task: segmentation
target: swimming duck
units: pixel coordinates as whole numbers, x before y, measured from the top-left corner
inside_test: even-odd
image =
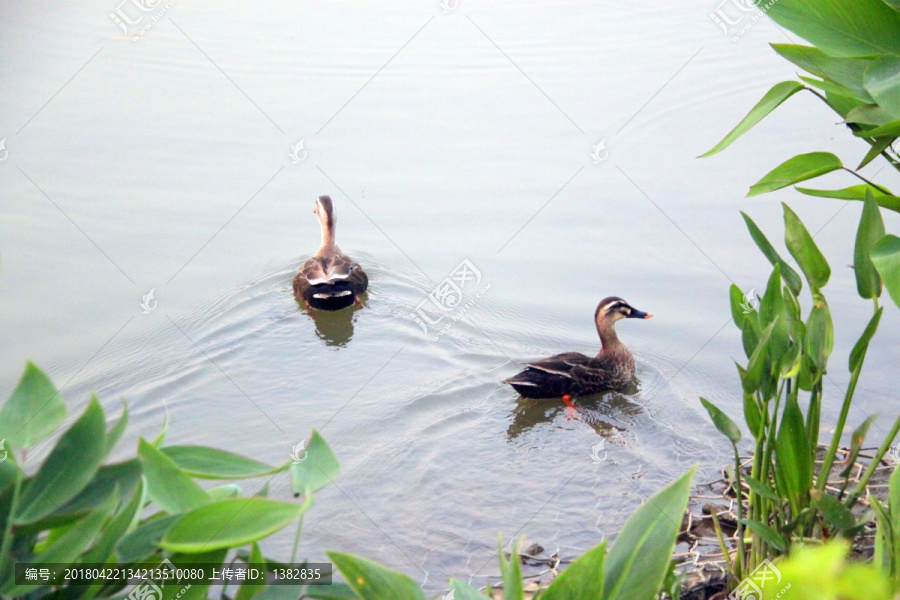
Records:
[[[634,357],[618,338],[615,329],[615,322],[624,318],[652,318],[651,314],[636,309],[620,298],[615,296],[602,299],[595,312],[594,319],[601,342],[602,348],[596,357],[591,357],[575,352],[564,353],[526,364],[527,368],[511,378],[504,380],[523,396],[531,398],[544,398],[561,397],[568,401],[572,395],[583,395],[610,390],[620,391],[631,382],[635,369]]]
[[[304,263],[293,281],[293,287],[296,297],[305,301],[307,305],[317,309],[333,311],[342,309],[359,302],[359,298],[367,289],[368,277],[359,265],[342,252],[335,243],[335,233],[336,217],[332,200],[328,195],[318,197],[314,211],[319,221],[321,229],[321,244],[315,255]]]

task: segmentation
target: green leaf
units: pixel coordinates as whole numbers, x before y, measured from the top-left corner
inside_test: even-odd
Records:
[[[240,486],[233,484],[227,484],[211,488],[206,491],[211,501],[217,501],[229,498],[239,497],[243,494]]]
[[[900,54],[900,36],[896,35],[900,28],[900,15],[879,0],[779,0],[768,7],[766,14],[780,25],[792,31],[829,55],[836,57],[855,57],[883,53]]]
[[[157,551],[159,542],[165,534],[175,523],[180,518],[179,514],[170,516],[160,517],[144,522],[128,533],[116,544],[116,554],[120,563],[128,563],[137,562],[148,557]]]
[[[855,131],[854,134],[856,137],[875,138],[886,136],[892,137],[896,137],[900,136],[900,120],[896,120],[889,123],[867,130],[863,130]]]
[[[663,581],[686,508],[695,468],[656,494],[636,510],[626,522],[607,556],[604,571],[604,600],[650,600],[654,599]]]
[[[895,304],[900,307],[900,237],[889,234],[879,239],[875,244],[871,252],[870,257]]]
[[[123,400],[123,408],[121,416],[114,426],[110,429],[106,436],[106,440],[104,450],[104,456],[108,456],[120,439],[127,427],[129,414],[127,402],[126,404]]]
[[[396,598],[406,600],[426,600],[425,595],[415,582],[407,576],[368,559],[353,555],[334,552],[327,552],[328,556],[356,593],[363,600],[386,600]]]
[[[26,524],[46,516],[65,504],[79,493],[94,477],[102,460],[105,444],[105,416],[99,403],[94,396],[83,414],[60,438],[33,478],[28,481],[23,490],[15,520],[16,524]]]
[[[870,190],[866,190],[866,198],[864,202],[860,223],[858,227],[854,251],[854,271],[859,295],[865,299],[872,299],[880,296],[882,289],[881,279],[870,258],[871,251],[876,241],[885,235],[884,223],[878,206]]]
[[[210,502],[210,498],[202,488],[177,466],[175,462],[152,444],[141,438],[138,447],[138,455],[144,466],[144,474],[146,479],[148,494],[151,500],[168,513],[180,513],[194,509]]]
[[[833,154],[826,152],[814,152],[795,156],[789,159],[771,171],[750,188],[747,196],[750,197],[777,190],[842,168],[843,166],[839,158]]]
[[[195,553],[239,546],[260,540],[282,529],[300,516],[311,503],[311,496],[302,504],[253,497],[228,499],[209,504],[183,514],[168,531],[160,542],[160,546],[168,550],[187,553]]]
[[[743,479],[748,485],[753,492],[762,497],[780,502],[782,498],[774,492],[769,485],[758,480],[749,475],[745,475]]]
[[[754,394],[745,392],[743,395],[743,400],[745,420],[752,435],[758,439],[761,433],[761,411]]]
[[[863,184],[837,190],[822,190],[805,188],[797,186],[795,189],[800,192],[810,196],[863,201],[867,191],[871,192],[876,200],[879,206],[892,210],[900,212],[900,197],[883,193],[881,190],[867,184]]]
[[[305,451],[298,451],[298,458],[305,456],[300,462],[290,465],[291,481],[292,488],[295,494],[314,492],[329,484],[340,472],[340,466],[335,456],[325,441],[317,431],[313,430]]]
[[[803,417],[798,404],[796,395],[792,394],[787,397],[782,420],[775,440],[776,460],[776,472],[784,483],[786,487],[785,491],[790,499],[792,508],[795,514],[803,504],[812,484],[812,468],[810,464],[810,443]]]
[[[788,44],[771,44],[772,48],[780,55],[813,75],[835,82],[851,92],[855,98],[869,104],[875,102],[863,85],[863,80],[866,69],[874,62],[869,58],[841,58],[830,56],[818,48],[807,46]]]
[[[289,463],[275,467],[226,451],[207,447],[190,445],[164,447],[160,450],[167,456],[183,471],[193,477],[204,479],[241,479],[259,477],[276,473],[288,469]]]
[[[731,418],[706,399],[702,397],[699,399],[707,411],[711,419],[719,432],[726,436],[733,444],[737,444],[741,438],[741,432],[739,428]]]
[[[736,284],[732,283],[729,292],[730,305],[733,322],[741,329],[747,315],[754,310],[752,305],[748,301],[745,295]]]
[[[896,119],[900,119],[900,56],[882,55],[873,62],[865,72],[864,85],[866,90],[882,108]]]
[[[759,337],[757,346],[749,360],[747,369],[745,373],[742,381],[745,393],[752,393],[760,389],[766,375],[765,371],[769,340],[776,323],[774,322],[769,324]]]
[[[884,307],[882,306],[873,314],[864,331],[854,346],[849,357],[849,369],[851,373],[855,371],[864,357],[870,341],[876,332],[879,324],[882,312]]]
[[[763,233],[749,216],[745,213],[741,212],[751,237],[772,266],[778,265],[781,270],[782,276],[785,282],[795,295],[799,295],[802,288],[802,282],[799,276],[779,255]]]
[[[888,500],[895,531],[900,527],[900,473],[900,469],[895,468],[889,480],[889,493]]]
[[[889,136],[877,137],[873,144],[863,159],[855,170],[859,171],[880,155],[885,150],[891,146],[895,140],[895,138]]]
[[[848,478],[852,472],[854,468],[863,444],[871,425],[875,421],[875,416],[869,416],[851,433],[851,446],[850,453],[846,460],[847,466],[841,473],[842,477]]]
[[[135,458],[124,462],[101,466],[92,479],[76,496],[58,510],[51,514],[50,518],[60,514],[67,514],[82,513],[96,508],[105,502],[116,493],[122,498],[129,498],[137,488],[141,479],[142,471],[140,462]]]
[[[812,290],[817,291],[826,285],[830,277],[831,270],[824,256],[818,248],[808,231],[799,218],[786,204],[782,203],[784,212],[785,234],[785,242],[789,251],[797,262],[804,274]]]
[[[876,104],[861,104],[850,111],[845,118],[845,122],[865,125],[878,126],[887,124],[896,119]]]
[[[453,600],[484,600],[488,597],[475,588],[461,581],[450,579],[450,584],[453,595]],[[542,600],[547,596],[541,596]]]
[[[860,101],[854,95],[853,91],[828,79],[819,79],[798,74],[799,79],[809,85],[820,89],[826,92],[826,97],[830,107],[843,117],[845,117],[857,106]]]
[[[135,520],[139,518],[144,496],[141,490],[133,490],[130,495],[132,499],[119,514],[115,515],[103,529],[100,539],[93,546],[90,551],[83,557],[82,562],[89,563],[106,563],[113,555],[114,549],[117,543],[127,532]]]
[[[792,95],[803,89],[803,85],[795,81],[784,81],[773,86],[730,133],[711,149],[705,153],[699,156],[699,158],[710,156],[719,152],[731,144],[759,122]]]
[[[541,600],[568,600],[577,598],[590,599],[603,599],[604,585],[603,576],[605,559],[607,552],[605,540],[579,557],[558,576],[544,593],[540,596]]]
[[[6,439],[7,447],[28,448],[41,441],[58,429],[66,415],[66,407],[54,385],[40,369],[29,361],[18,384],[0,412],[0,439]]]
[[[818,370],[824,373],[827,369],[827,361],[833,349],[834,343],[834,329],[831,314],[825,298],[817,292],[814,296],[814,303],[807,322],[805,340],[806,344],[805,352]]]
[[[822,514],[828,524],[834,529],[838,531],[843,531],[853,528],[856,524],[854,517],[848,508],[843,505],[839,500],[827,493],[815,489],[810,492],[816,502],[817,507]]]
[[[308,598],[323,600],[358,600],[358,597],[350,586],[342,583],[333,583],[327,586],[303,586],[305,589],[300,590],[302,593],[296,593],[291,596],[269,595],[274,590],[291,586],[268,586],[256,600],[296,600],[300,595],[303,599]],[[468,600],[467,596],[456,595],[456,600]],[[485,596],[481,596],[478,600],[484,600]]]
[[[240,586],[234,600],[252,600],[265,586],[265,574],[260,572],[260,578],[255,580],[247,580]],[[248,562],[252,564],[261,564],[266,562],[264,557],[261,552],[257,543],[253,543],[252,545]]]
[[[499,557],[500,567],[502,576],[504,595],[504,600],[523,600],[524,594],[520,559],[518,551],[517,542],[513,542],[508,561],[506,558],[502,546],[502,539],[500,542]]]
[[[787,548],[788,544],[784,536],[770,526],[759,521],[746,518],[743,522],[746,527],[759,535],[762,540],[772,547],[783,553]]]

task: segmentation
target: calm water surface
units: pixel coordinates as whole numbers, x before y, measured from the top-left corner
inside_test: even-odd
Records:
[[[279,464],[316,427],[341,459],[342,476],[318,495],[305,523],[301,553],[315,559],[329,548],[373,556],[440,590],[448,576],[496,575],[495,538],[523,535],[569,558],[615,532],[646,496],[699,461],[701,478],[710,480],[729,453],[698,405],[701,393],[738,417],[741,399],[732,359],[743,357],[727,304],[727,285],[763,290],[769,268],[746,234],[738,210],[748,211],[775,241],[781,237],[780,201],[789,201],[805,220],[835,269],[827,292],[838,330],[822,430],[834,423],[848,352],[871,309],[857,298],[849,264],[859,205],[803,198],[791,190],[744,200],[748,185],[792,154],[824,149],[857,161],[865,151],[812,96],[797,96],[728,151],[712,159],[694,159],[722,137],[771,85],[794,74],[766,45],[788,40],[763,18],[734,42],[710,20],[711,3],[558,2],[467,2],[446,13],[437,3],[163,3],[124,35],[110,16],[118,7],[113,3],[6,2],[0,10],[0,133],[9,155],[1,164],[0,271],[0,390],[6,398],[28,358],[47,369],[76,415],[94,390],[112,415],[128,400],[134,426],[116,454],[128,456],[138,435],[155,436],[168,406],[171,444],[203,443]],[[639,384],[633,393],[586,399],[578,420],[567,419],[560,403],[525,401],[499,381],[517,371],[515,362],[563,351],[596,352],[599,343],[590,318],[599,299],[615,293],[656,317],[619,323],[620,336],[636,355]],[[370,273],[370,292],[363,309],[310,317],[293,300],[290,279],[319,243],[312,199],[330,193],[338,209],[338,242]],[[857,395],[851,426],[877,411],[876,437],[900,407],[890,370],[896,366],[898,311],[888,308]],[[481,279],[467,282],[468,310],[424,332],[410,315],[466,259]],[[874,162],[864,172],[886,186],[900,187],[897,174]],[[278,535],[265,543],[270,555],[287,557],[292,535]],[[286,476],[271,482],[272,496],[289,498]],[[139,304],[152,288],[157,307],[146,314]],[[605,460],[595,465],[590,452],[602,440]],[[120,6],[132,21],[143,14],[130,4]],[[839,173],[824,184],[852,185]],[[248,494],[265,482],[246,482]]]

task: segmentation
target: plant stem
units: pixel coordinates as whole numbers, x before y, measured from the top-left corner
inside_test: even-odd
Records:
[[[301,515],[298,520],[297,529],[295,535],[291,556],[291,564],[295,563],[298,547],[302,529],[303,516]]]
[[[741,467],[738,449],[736,444],[733,445],[735,464],[735,475],[737,502],[737,528],[736,533],[738,541],[738,554],[736,559],[735,574],[738,581],[742,579],[744,561],[746,560],[746,553],[744,537],[743,514],[743,492],[741,482]]]
[[[5,572],[7,568],[13,565],[13,561],[7,557],[11,550],[14,522],[18,508],[19,498],[23,480],[24,480],[24,473],[19,465],[16,463],[16,475],[10,507],[5,529],[0,547],[0,584],[6,579],[7,575]]]
[[[733,564],[726,545],[719,520],[715,512],[711,512],[714,528],[726,565],[727,575],[736,582],[741,580],[735,575]]]
[[[852,170],[842,166],[842,169],[850,173],[861,180],[877,189],[882,192],[886,194],[891,195],[891,193],[886,189],[860,175],[856,172]]]
[[[880,463],[885,453],[888,451],[900,429],[900,417],[898,417],[889,433],[868,465],[855,490],[845,499],[845,504],[848,508],[852,508],[865,488],[875,470]]]
[[[824,491],[844,429],[856,386],[865,360],[866,348],[862,353],[856,368],[851,374],[850,380],[831,442],[823,462],[819,475],[816,486],[818,490]]]

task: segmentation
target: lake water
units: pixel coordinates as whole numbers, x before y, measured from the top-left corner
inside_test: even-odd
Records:
[[[335,486],[323,489],[305,520],[300,555],[320,560],[326,548],[365,554],[404,571],[437,593],[448,577],[497,576],[496,539],[523,535],[568,559],[617,531],[630,512],[658,488],[699,462],[698,480],[711,479],[730,454],[697,401],[701,393],[738,419],[742,403],[732,358],[743,360],[739,337],[729,318],[728,285],[763,290],[770,269],[747,235],[738,211],[745,209],[776,242],[782,237],[780,201],[788,201],[807,223],[835,270],[827,291],[838,331],[822,421],[826,432],[835,421],[849,351],[872,308],[857,298],[850,264],[859,204],[806,198],[790,190],[746,200],[746,188],[774,166],[796,153],[825,149],[857,162],[865,151],[818,99],[799,94],[729,150],[711,159],[695,159],[723,136],[771,85],[796,71],[766,44],[789,41],[779,27],[748,16],[727,36],[711,18],[715,3],[556,2],[432,3],[161,2],[147,12],[114,1],[7,3],[0,9],[0,137],[5,137],[0,226],[0,390],[5,399],[29,358],[49,371],[75,416],[95,390],[112,416],[127,399],[134,423],[115,456],[128,456],[138,435],[155,436],[169,407],[169,444],[202,443],[278,464],[317,427],[339,457],[343,471]],[[607,295],[620,295],[655,318],[621,322],[617,331],[636,356],[639,390],[585,401],[578,420],[567,419],[559,401],[524,401],[500,381],[517,371],[516,362],[565,351],[597,352],[599,344],[591,319],[596,303]],[[310,317],[292,299],[291,277],[318,246],[318,225],[311,211],[320,193],[336,200],[339,244],[365,267],[371,282],[365,309]],[[872,436],[882,436],[900,405],[893,384],[900,317],[888,307],[862,380],[850,426],[879,411]],[[420,304],[436,317],[427,295],[463,264],[469,301],[426,332],[412,318]],[[877,161],[862,171],[888,187],[900,188],[897,173]],[[267,539],[267,554],[287,558],[292,533]],[[291,497],[286,475],[270,484],[272,497]],[[839,188],[857,183],[839,172],[820,183]],[[896,215],[886,215],[888,229],[898,230]]]

